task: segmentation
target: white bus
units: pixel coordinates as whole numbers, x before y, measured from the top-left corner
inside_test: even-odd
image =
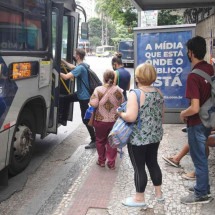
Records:
[[[23,0],[0,0],[0,100],[0,184],[1,186],[7,184],[8,174],[15,175],[22,171],[27,166],[31,159],[34,148],[35,135],[39,134],[42,139],[50,133],[57,133],[57,129],[59,125],[61,113],[64,109],[59,99],[62,95],[73,93],[75,87],[73,82],[69,81],[63,82],[58,74],[62,71],[67,72],[66,69],[61,67],[61,58],[64,57],[69,61],[73,63],[73,54],[77,44],[79,20],[79,15],[76,11],[76,5],[75,0],[33,0],[29,1]],[[72,109],[67,119],[72,121]],[[67,41],[66,46],[62,41]]]
[[[100,46],[96,47],[96,56],[99,57],[108,57],[113,55],[114,53],[115,48],[114,46],[104,45],[105,46]]]

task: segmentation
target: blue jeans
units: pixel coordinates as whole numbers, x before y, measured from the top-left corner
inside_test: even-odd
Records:
[[[194,164],[196,177],[196,185],[194,186],[195,194],[197,197],[201,197],[207,195],[210,188],[209,183],[208,161],[208,160],[206,152],[206,142],[210,134],[211,130],[210,128],[206,128],[203,124],[199,124],[199,125],[188,127],[188,141],[190,149],[190,153],[192,160]]]

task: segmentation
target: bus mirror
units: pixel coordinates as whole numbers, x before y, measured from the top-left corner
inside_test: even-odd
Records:
[[[81,39],[88,40],[88,23],[84,22],[82,22],[81,27]]]

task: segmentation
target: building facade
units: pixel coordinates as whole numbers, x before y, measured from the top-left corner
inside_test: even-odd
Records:
[[[90,18],[95,17],[96,17],[95,6],[95,0],[76,0],[76,4],[81,6],[85,9],[87,17],[87,21],[89,21]],[[83,19],[83,17],[81,14],[81,19]]]
[[[158,11],[156,10],[152,10],[148,11],[141,11],[141,27],[150,27],[157,26],[158,18]]]

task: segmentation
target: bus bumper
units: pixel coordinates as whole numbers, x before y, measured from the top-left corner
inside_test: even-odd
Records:
[[[122,63],[127,63],[134,64],[134,60],[122,59]]]

